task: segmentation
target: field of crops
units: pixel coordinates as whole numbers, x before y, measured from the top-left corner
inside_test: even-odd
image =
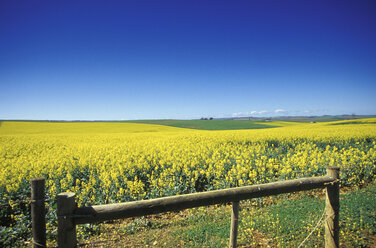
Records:
[[[289,123],[280,121],[276,121],[272,123],[271,121],[237,120],[138,120],[136,121],[128,121],[126,122],[135,123],[151,124],[164,125],[174,127],[207,130],[223,130],[246,129],[259,129],[283,126],[287,124],[297,124],[295,123]]]
[[[249,130],[206,131],[147,124],[121,123],[59,123],[37,122],[1,122],[0,127],[0,238],[4,246],[21,238],[29,232],[30,224],[28,213],[28,205],[19,202],[30,197],[29,180],[34,177],[46,177],[48,205],[51,210],[47,216],[49,223],[47,227],[49,235],[55,235],[56,227],[56,217],[53,210],[56,206],[55,198],[58,193],[67,191],[76,192],[79,206],[128,201],[254,184],[304,177],[324,175],[326,166],[340,166],[342,186],[360,186],[375,181],[376,169],[376,119],[363,119],[363,120],[322,123],[289,125],[267,129]]]

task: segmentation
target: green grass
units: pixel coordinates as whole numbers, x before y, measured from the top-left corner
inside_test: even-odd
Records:
[[[226,247],[228,243],[230,224],[229,220],[230,216],[230,211],[223,212],[221,207],[217,208],[205,208],[205,207],[193,212],[196,214],[189,215],[187,219],[181,222],[181,223],[184,228],[179,229],[172,234],[175,236],[184,241],[184,247]]]
[[[276,122],[264,123],[256,121],[242,120],[137,120],[133,121],[128,121],[126,122],[136,123],[153,124],[170,126],[175,127],[196,129],[209,130],[224,130],[247,129],[260,129],[277,127],[282,126]]]
[[[227,247],[229,240],[231,205],[219,205],[217,206],[203,207],[179,212],[138,218],[133,221],[128,220],[125,225],[120,223],[113,227],[109,227],[109,231],[103,230],[100,236],[94,236],[88,239],[92,241],[103,239],[110,246],[108,239],[113,239],[116,235],[116,245],[120,247],[123,243],[125,247],[145,247],[157,241],[156,247],[187,247],[192,248],[197,247]],[[297,247],[308,235],[314,228],[322,216],[325,206],[323,190],[281,195],[244,201],[240,205],[238,243],[238,247]],[[376,183],[366,188],[346,193],[340,193],[340,247],[348,248],[357,247],[375,247],[376,233]],[[302,247],[324,247],[324,225],[322,223]]]
[[[325,205],[323,197],[314,197],[304,194],[299,199],[291,200],[291,195],[284,195],[272,197],[277,203],[268,205],[260,204],[256,207],[251,204],[241,204],[242,208],[240,212],[240,219],[238,243],[241,248],[244,245],[254,247],[264,246],[279,247],[297,247],[308,235],[314,228],[320,219],[324,211]],[[376,234],[376,185],[364,189],[355,191],[345,194],[341,194],[340,199],[341,208],[340,211],[340,239],[341,247],[373,247]],[[174,234],[185,241],[185,247],[224,247],[227,245],[229,236],[230,210],[228,206],[225,212],[222,206],[222,211],[216,211],[216,214],[211,214],[203,210],[186,221],[187,228],[176,231]],[[304,247],[324,247],[324,226],[322,223],[307,241]],[[262,199],[254,199],[258,200],[262,203]]]

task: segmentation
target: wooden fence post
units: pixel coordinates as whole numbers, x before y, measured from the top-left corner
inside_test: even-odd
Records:
[[[339,206],[340,208],[339,199],[339,181],[335,181],[326,187],[326,203],[325,210],[326,214],[325,229],[325,248],[339,248]],[[329,176],[336,180],[340,179],[339,178],[339,167],[327,167],[327,176]]]
[[[36,248],[46,247],[46,226],[45,217],[46,213],[45,208],[45,178],[35,178],[31,180],[31,213],[32,225],[33,247]]]
[[[58,248],[72,248],[77,246],[76,227],[73,218],[74,210],[76,209],[75,194],[70,192],[62,193],[57,195],[57,204],[58,226]]]
[[[231,220],[230,239],[229,247],[231,248],[235,248],[237,244],[238,223],[239,209],[239,201],[235,201],[232,205]]]

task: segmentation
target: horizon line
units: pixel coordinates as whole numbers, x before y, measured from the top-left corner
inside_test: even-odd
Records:
[[[253,120],[266,119],[289,118],[300,118],[335,117],[355,117],[353,118],[362,117],[367,117],[369,118],[376,117],[376,114],[364,114],[360,115],[354,114],[340,114],[338,115],[294,115],[272,116],[260,116],[256,117],[254,116],[248,116],[226,117],[205,117],[185,119],[183,118],[167,118],[157,119],[153,118],[149,119],[148,118],[136,119],[91,119],[87,120],[83,119],[0,119],[0,121],[13,121],[46,122],[119,122],[132,121],[155,120],[203,120],[203,118],[209,119],[210,118],[214,118],[211,120],[236,120],[241,119],[252,118]]]

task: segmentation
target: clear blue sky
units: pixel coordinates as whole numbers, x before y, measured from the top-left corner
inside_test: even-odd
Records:
[[[249,116],[348,114],[376,114],[376,1],[357,0],[321,1],[260,1],[201,1],[197,0],[161,1],[52,1],[2,0],[0,4],[0,119],[77,119],[88,120],[182,118]]]

